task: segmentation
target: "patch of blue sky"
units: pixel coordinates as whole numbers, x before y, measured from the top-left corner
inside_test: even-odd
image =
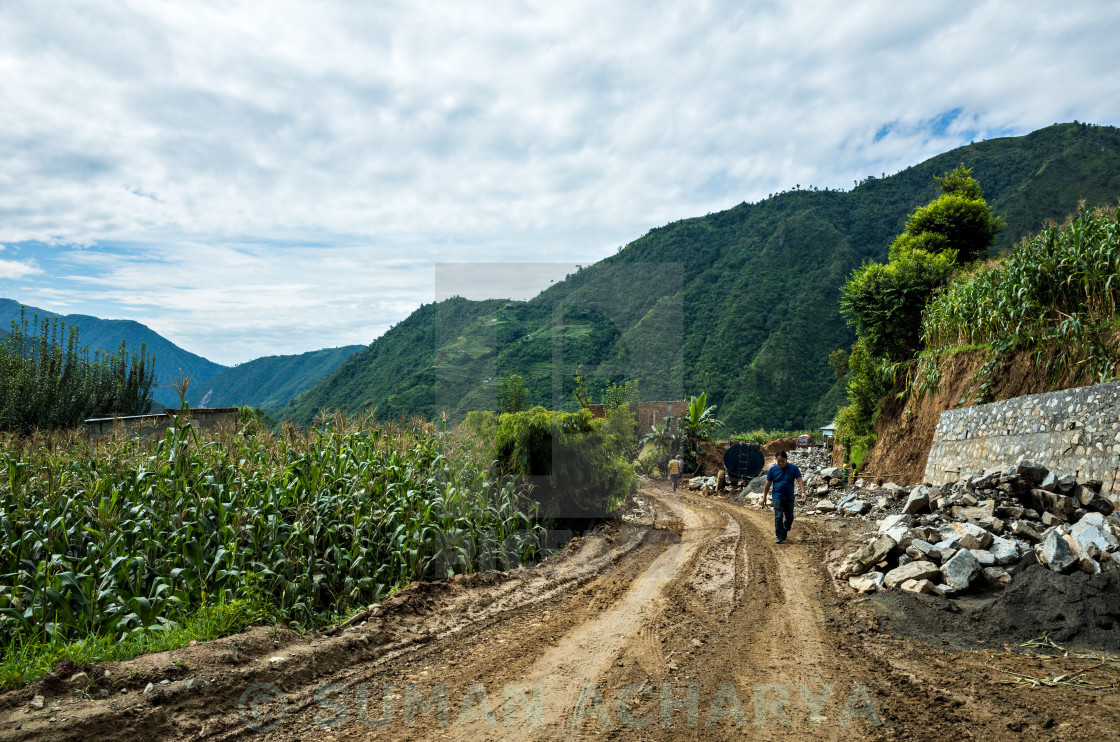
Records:
[[[958,107],[953,109],[945,111],[931,118],[926,120],[921,128],[928,128],[934,136],[942,136],[946,135],[950,127],[961,115],[963,111],[962,107]]]
[[[878,143],[889,135],[899,125],[897,120],[882,125],[875,133],[873,139],[873,143]]]

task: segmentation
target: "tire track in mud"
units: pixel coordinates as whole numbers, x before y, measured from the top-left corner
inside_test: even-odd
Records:
[[[187,650],[112,665],[115,676],[137,674],[130,691],[142,689],[149,668],[187,659],[209,682],[190,692],[184,675],[150,697],[140,693],[65,702],[52,725],[9,705],[0,715],[0,738],[17,740],[153,739],[384,740],[674,739],[837,740],[1051,739],[1063,728],[1062,739],[1103,738],[1072,733],[1081,723],[1089,733],[1101,730],[1076,711],[1077,692],[1052,689],[1048,710],[1036,711],[1037,697],[1004,689],[987,653],[938,651],[874,633],[875,620],[830,577],[823,564],[851,524],[798,517],[787,544],[774,545],[770,511],[655,486],[642,490],[642,520],[603,529],[533,568],[455,578],[446,583],[413,585],[384,603],[385,614],[336,637],[300,636],[262,629]],[[275,727],[259,735],[251,729],[237,703],[256,682],[282,691],[286,705]],[[1033,661],[1003,654],[1005,668]],[[228,665],[221,659],[231,647],[241,658]]]
[[[875,739],[879,730],[858,716],[868,708],[857,703],[853,719],[840,719],[852,687],[869,669],[848,659],[829,637],[826,620],[816,600],[823,588],[822,564],[813,562],[808,551],[812,543],[825,540],[812,525],[801,519],[794,527],[798,537],[780,546],[773,544],[772,521],[765,512],[743,508],[720,500],[683,493],[677,497],[685,506],[726,519],[722,531],[697,553],[689,578],[667,586],[667,607],[658,629],[664,651],[680,659],[652,677],[627,670],[625,658],[600,680],[606,694],[644,683],[653,689],[619,716],[649,721],[634,739],[724,739],[746,734],[750,739]],[[727,569],[734,570],[734,586],[725,584]],[[594,721],[581,730],[591,736]],[[873,707],[878,702],[867,693]]]

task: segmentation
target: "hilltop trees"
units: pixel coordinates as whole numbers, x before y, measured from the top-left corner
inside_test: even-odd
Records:
[[[890,366],[910,361],[921,348],[923,310],[936,289],[947,284],[957,265],[985,257],[1003,225],[984,200],[980,186],[963,164],[934,179],[942,193],[937,199],[918,209],[908,218],[904,231],[892,243],[887,264],[868,261],[854,271],[841,289],[841,312],[856,331],[857,341],[850,356],[847,386],[849,405],[839,413],[837,434],[850,440],[870,438],[878,399],[890,391]]]
[[[908,219],[905,230],[892,243],[887,264],[868,261],[853,273],[841,289],[841,310],[870,354],[893,363],[908,361],[919,350],[922,311],[933,291],[947,282],[956,265],[984,257],[1003,225],[983,199],[979,184],[971,175],[971,170],[961,165],[941,177],[934,177],[943,194],[925,206],[918,208]]]

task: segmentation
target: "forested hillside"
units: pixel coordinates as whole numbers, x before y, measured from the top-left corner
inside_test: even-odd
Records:
[[[843,399],[828,359],[830,351],[851,346],[853,335],[839,314],[839,286],[864,259],[882,259],[910,213],[936,195],[934,178],[962,163],[971,168],[994,212],[1007,222],[995,246],[1003,250],[1047,220],[1061,220],[1084,199],[1091,205],[1115,203],[1120,191],[1120,129],[1064,123],[1023,136],[986,141],[956,149],[888,177],[869,177],[851,191],[798,190],[654,229],[613,256],[575,274],[527,303],[451,301],[423,307],[299,398],[288,410],[295,419],[308,422],[319,410],[374,408],[384,415],[453,413],[496,406],[496,382],[515,372],[525,377],[531,403],[570,405],[571,376],[580,368],[594,394],[610,380],[639,379],[645,399],[676,397],[705,390],[731,429],[811,427],[829,421]]]
[[[365,346],[354,345],[317,350],[301,354],[262,357],[223,370],[201,383],[192,385],[188,398],[193,406],[205,401],[206,407],[250,406],[268,409],[282,408],[293,398],[333,371],[349,357]]]

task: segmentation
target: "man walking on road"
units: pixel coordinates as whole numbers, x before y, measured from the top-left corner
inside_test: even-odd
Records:
[[[807,498],[805,484],[800,471],[796,465],[789,464],[786,451],[778,451],[775,457],[776,464],[767,471],[764,498],[770,495],[773,485],[773,505],[775,513],[775,523],[776,543],[780,544],[784,542],[793,524],[795,500],[795,483],[799,486],[803,504]]]
[[[672,490],[676,491],[678,487],[678,483],[682,472],[683,462],[679,455],[677,455],[669,461],[668,468],[669,474],[672,484]]]

